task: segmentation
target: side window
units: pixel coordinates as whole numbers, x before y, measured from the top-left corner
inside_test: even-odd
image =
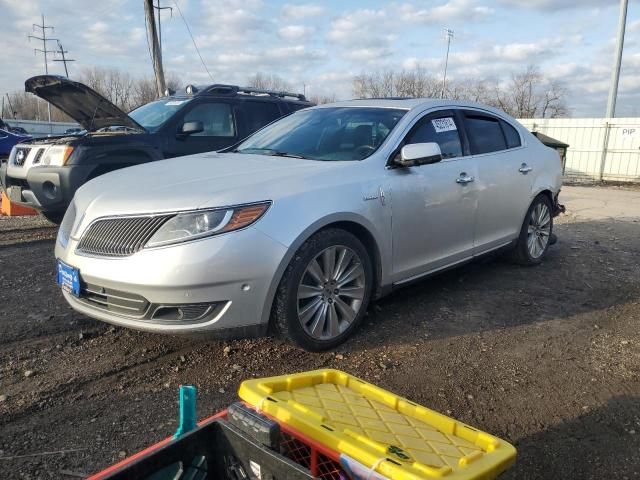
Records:
[[[244,101],[240,106],[248,130],[247,133],[252,133],[275,120],[281,116],[279,108],[276,103],[268,102]]]
[[[425,118],[419,121],[416,128],[411,132],[405,140],[405,144],[424,143],[437,143],[440,147],[444,159],[454,158],[462,156],[462,147],[455,119],[452,114],[444,114],[442,115],[429,115]]]
[[[199,121],[203,123],[203,131],[191,136],[220,137],[235,137],[235,131],[232,108],[228,103],[202,103],[191,109],[184,117],[184,122]]]
[[[468,135],[472,154],[481,154],[505,150],[508,148],[505,139],[500,123],[499,119],[492,117],[481,115],[475,115],[467,113],[464,121],[467,134]]]
[[[520,136],[516,129],[508,123],[502,120],[499,121],[501,125],[506,139],[507,144],[507,148],[515,148],[521,146],[521,141]]]

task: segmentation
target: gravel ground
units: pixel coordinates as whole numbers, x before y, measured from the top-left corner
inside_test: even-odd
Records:
[[[203,417],[231,403],[242,379],[324,367],[336,367],[515,443],[518,450],[517,465],[503,477],[509,479],[640,478],[640,281],[640,224],[633,214],[608,217],[598,205],[582,208],[592,198],[620,194],[619,189],[565,188],[568,213],[557,220],[558,241],[541,267],[519,268],[499,259],[484,260],[402,289],[372,306],[362,330],[336,352],[320,354],[305,353],[274,338],[205,343],[126,330],[88,319],[70,310],[55,285],[52,252],[56,229],[38,218],[0,218],[0,468],[3,478],[68,478],[64,472],[91,473],[174,432],[177,418],[177,385],[191,382],[199,387],[199,412]],[[629,192],[620,205],[640,204],[640,192]]]

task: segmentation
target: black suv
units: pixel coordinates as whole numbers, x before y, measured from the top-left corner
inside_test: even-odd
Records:
[[[46,75],[29,78],[25,83],[25,90],[47,100],[78,122],[87,131],[79,134],[36,139],[20,143],[14,147],[7,161],[0,166],[0,182],[12,202],[35,208],[50,220],[59,223],[76,190],[92,178],[120,168],[161,159],[223,149],[236,143],[272,121],[313,104],[307,101],[303,95],[218,84],[201,87],[189,85],[182,94],[173,93],[138,108],[127,114],[86,85],[59,76]]]

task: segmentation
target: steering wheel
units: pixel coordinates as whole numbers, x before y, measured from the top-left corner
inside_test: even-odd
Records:
[[[352,159],[361,159],[365,158],[369,155],[374,151],[375,151],[375,147],[368,145],[361,145],[354,150]]]

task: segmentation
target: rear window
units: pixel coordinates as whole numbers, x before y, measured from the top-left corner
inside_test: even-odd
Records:
[[[248,132],[246,133],[252,133],[275,120],[281,116],[277,103],[246,101],[240,105]]]
[[[507,146],[503,132],[499,120],[496,118],[485,116],[465,115],[465,126],[467,134],[470,143],[472,154],[481,154],[505,150]]]
[[[520,136],[516,129],[508,123],[502,120],[500,122],[502,126],[506,140],[507,144],[507,148],[515,148],[521,146],[521,141]]]

